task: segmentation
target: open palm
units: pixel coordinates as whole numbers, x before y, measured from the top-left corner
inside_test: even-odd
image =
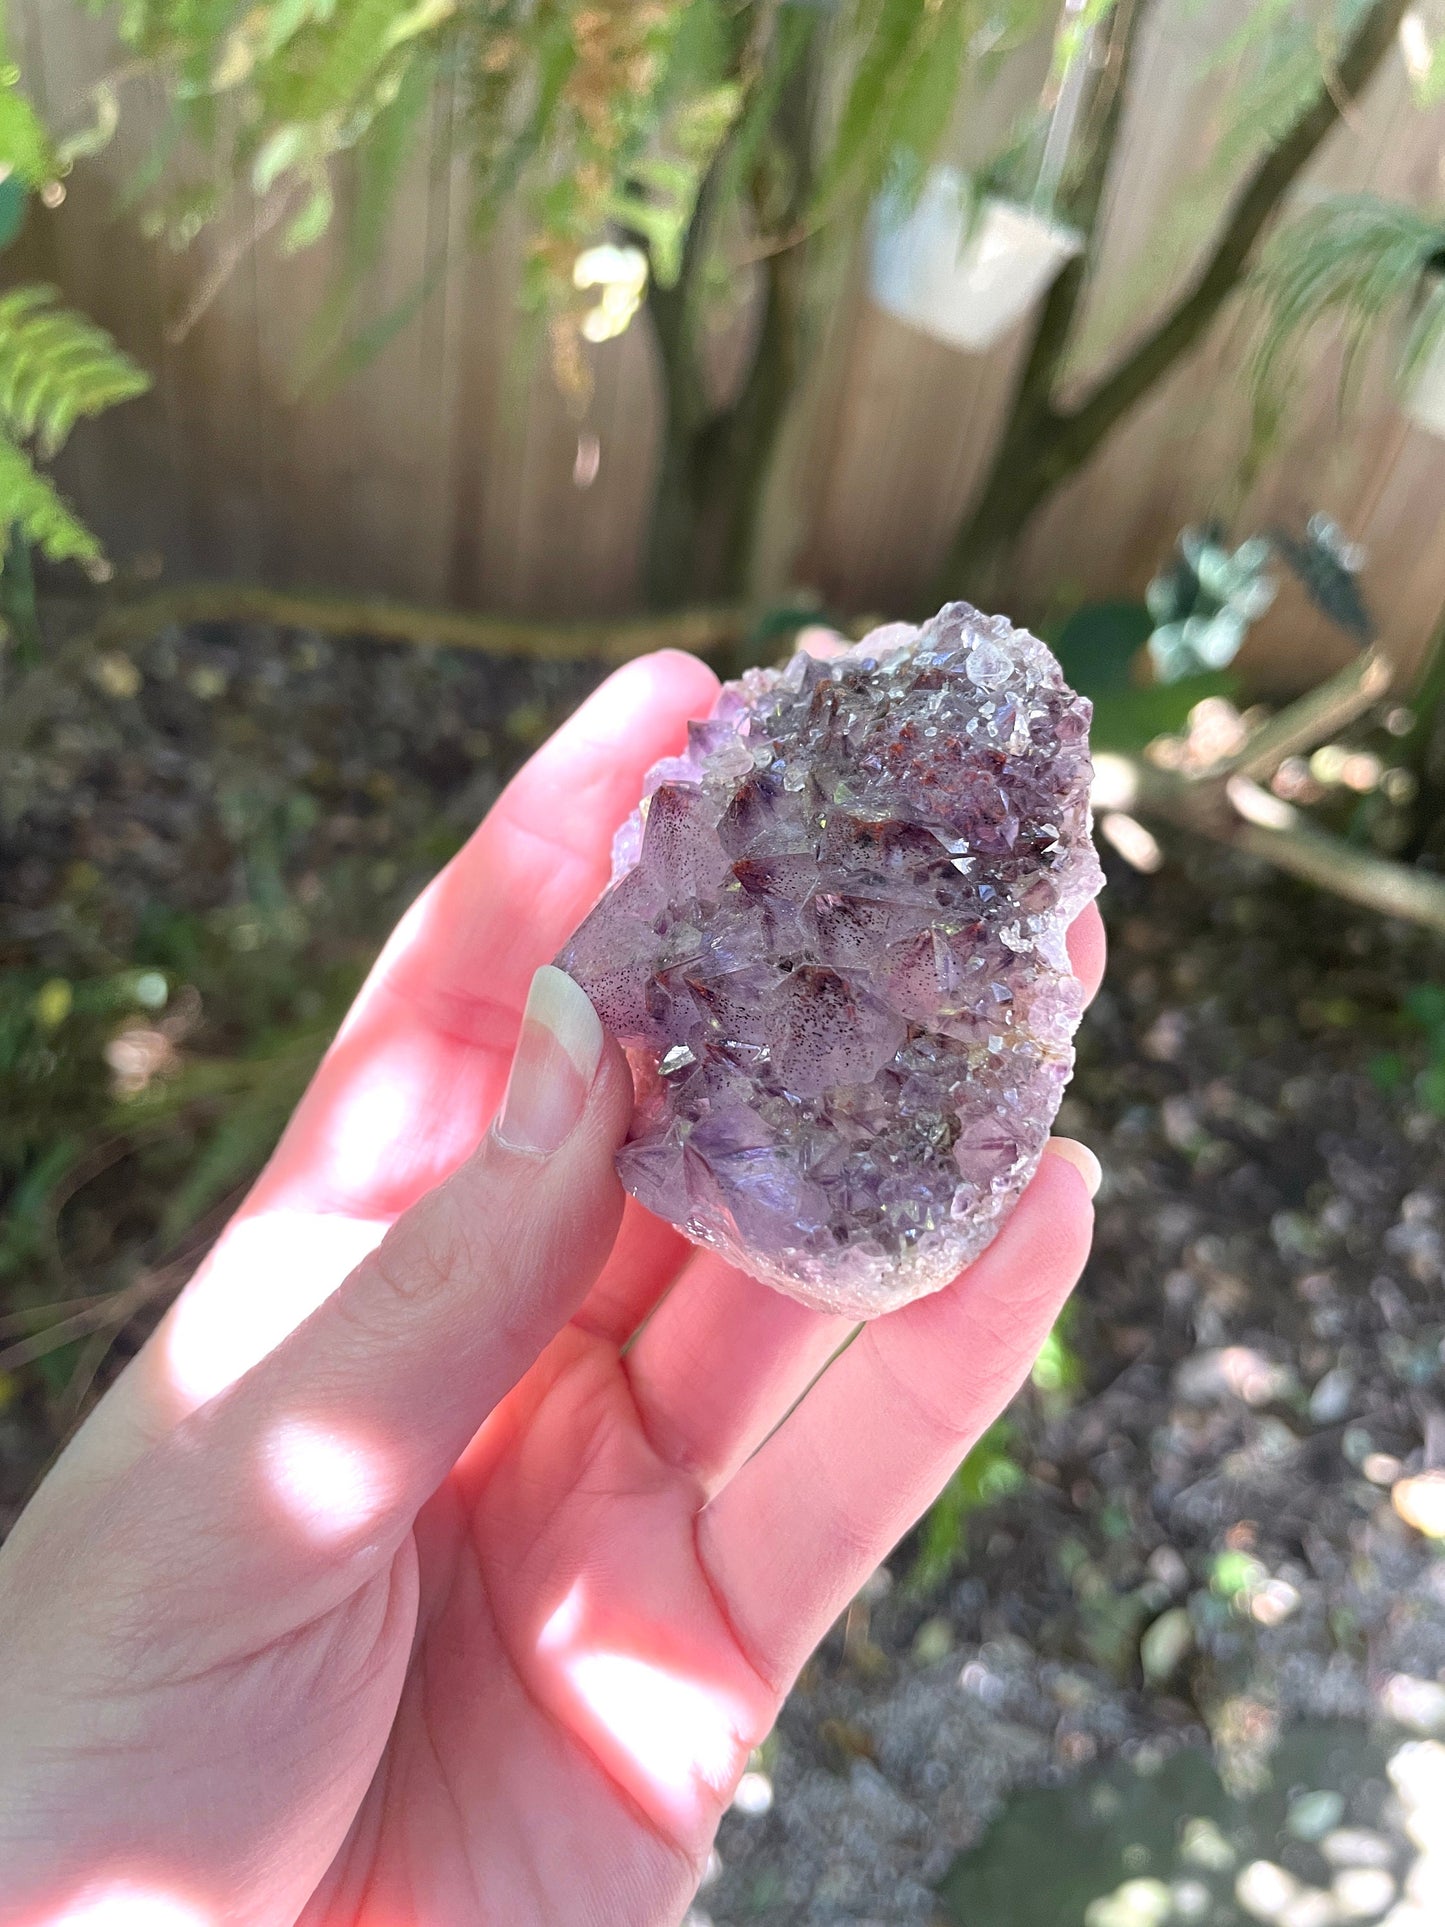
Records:
[[[1086,1184],[1064,1158],[1049,1158],[991,1250],[952,1288],[872,1324],[840,1354],[851,1328],[760,1287],[622,1199],[610,1162],[627,1120],[629,1081],[616,1046],[605,1045],[579,1126],[556,1157],[520,1159],[490,1137],[532,971],[558,949],[605,882],[610,834],[716,685],[696,661],[667,653],[622,669],[538,755],[394,935],[256,1190],[156,1336],[73,1441],[0,1558],[0,1853],[8,1872],[0,1919],[30,1927],[205,1927],[304,1920],[312,1927],[669,1926],[685,1910],[732,1787],[806,1655],[870,1570],[924,1508],[1020,1381],[1082,1263],[1091,1219]],[[1091,990],[1103,965],[1100,926],[1090,910],[1073,934],[1075,965]]]

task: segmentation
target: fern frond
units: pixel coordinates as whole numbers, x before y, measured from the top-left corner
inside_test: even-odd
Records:
[[[150,378],[117,347],[111,336],[83,316],[54,306],[56,290],[27,284],[0,298],[0,427],[13,441],[34,440],[42,457],[49,458],[58,451],[79,419],[94,415],[146,391]]]
[[[51,482],[39,472],[21,443],[31,440],[44,458],[59,450],[76,422],[145,392],[150,378],[118,348],[109,335],[82,316],[55,306],[55,289],[26,284],[0,298],[0,559],[14,532],[53,562],[72,560],[94,565],[102,559],[99,544],[65,503]]]
[[[101,559],[99,543],[72,513],[50,481],[38,471],[24,450],[0,433],[0,535],[0,552],[7,548],[12,531],[54,563],[69,559],[92,565]]]
[[[1346,350],[1341,393],[1347,392],[1363,353],[1383,323],[1406,320],[1428,293],[1426,271],[1445,260],[1445,216],[1367,195],[1335,196],[1301,215],[1273,237],[1253,278],[1252,292],[1260,317],[1250,376],[1257,402],[1267,403],[1287,390],[1293,370],[1289,364],[1315,330],[1328,323],[1338,331]],[[1439,330],[1441,306],[1438,299],[1425,302],[1434,324],[1423,333],[1418,326],[1405,364],[1417,362]]]

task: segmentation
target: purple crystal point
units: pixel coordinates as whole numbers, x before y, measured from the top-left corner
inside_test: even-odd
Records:
[[[654,767],[642,806],[615,839],[613,884],[559,957],[630,1053],[639,1096],[631,1134],[617,1161],[624,1184],[644,1205],[763,1280],[818,1308],[869,1317],[943,1286],[991,1241],[1037,1165],[1071,1068],[1082,997],[1066,956],[1066,928],[1103,882],[1089,834],[1089,704],[1066,687],[1050,650],[1027,632],[955,602],[921,629],[890,624],[830,661],[799,653],[781,670],[753,670],[721,691],[711,719],[690,724],[687,752]]]

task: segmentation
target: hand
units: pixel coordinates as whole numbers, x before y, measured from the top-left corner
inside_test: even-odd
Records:
[[[216,1927],[304,1921],[311,1927],[667,1927],[683,1914],[737,1777],[815,1642],[1019,1385],[1084,1260],[1091,1224],[1086,1152],[1049,1156],[1002,1235],[956,1286],[868,1326],[785,1419],[848,1333],[700,1252],[622,1197],[611,1163],[630,1113],[630,1077],[579,989],[550,969],[527,988],[601,890],[612,829],[635,803],[644,771],[710,703],[716,681],[696,660],[666,653],[620,670],[537,755],[393,935],[263,1176],[199,1274],[63,1455],[0,1555],[0,1922],[45,1927]],[[1102,970],[1101,925],[1091,909],[1073,931],[1074,962],[1091,989]]]

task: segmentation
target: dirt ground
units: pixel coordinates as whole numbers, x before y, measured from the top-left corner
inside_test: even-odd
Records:
[[[915,1536],[874,1579],[806,1672],[725,1825],[693,1922],[1125,1927],[1276,1920],[1284,1927],[1445,1920],[1445,1871],[1424,1836],[1445,1829],[1445,1555],[1391,1504],[1401,1480],[1445,1461],[1445,1124],[1418,1093],[1423,1046],[1401,1011],[1410,987],[1445,980],[1438,945],[1207,849],[1178,843],[1159,875],[1110,874],[1110,977],[1086,1023],[1062,1127],[1092,1143],[1104,1165],[1096,1252],[1058,1344],[956,1496],[953,1530]],[[11,1517],[58,1439],[139,1341],[253,1167],[368,956],[400,908],[485,809],[506,771],[584,691],[586,671],[252,631],[195,630],[103,659],[68,653],[8,681],[0,708],[0,1105],[0,1527]],[[110,1323],[91,1306],[63,1346],[38,1347],[50,1306],[73,1307],[141,1283],[135,1316]]]

